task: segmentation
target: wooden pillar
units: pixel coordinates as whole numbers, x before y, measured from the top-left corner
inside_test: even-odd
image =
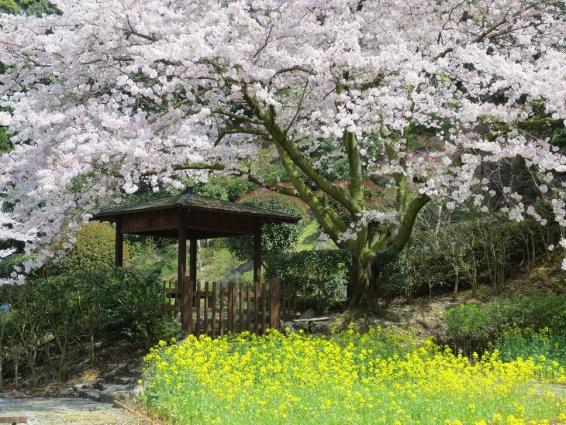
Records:
[[[182,302],[182,325],[184,333],[193,333],[195,330],[193,324],[193,307],[197,307],[197,318],[199,311],[199,305],[194,306],[194,301],[195,297],[198,298],[198,292],[195,284],[196,280],[196,257],[197,253],[196,248],[196,239],[190,239],[189,266],[189,276],[184,278]],[[186,254],[186,239],[185,241],[185,256]]]
[[[187,235],[183,211],[178,216],[178,265],[177,288],[177,296],[181,296],[181,316],[182,328],[184,332],[188,332],[189,325],[188,306],[188,289],[186,283],[186,239]]]
[[[253,275],[254,283],[259,283],[261,280],[261,264],[262,260],[261,243],[261,223],[258,223],[254,236],[254,241],[253,264]]]
[[[280,329],[281,304],[281,294],[280,281],[277,275],[273,280],[271,284],[270,293],[270,327],[273,329]]]
[[[197,257],[198,241],[194,238],[190,240],[190,246],[189,269],[189,280],[191,284],[196,285],[197,277]]]
[[[118,220],[116,223],[115,247],[115,267],[123,267],[123,234],[121,228],[121,222]]]

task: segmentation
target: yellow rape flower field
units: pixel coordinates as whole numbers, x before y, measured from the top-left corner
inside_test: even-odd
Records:
[[[517,359],[511,362],[500,361],[497,351],[470,359],[438,347],[431,339],[419,344],[408,334],[387,329],[374,328],[363,334],[350,330],[328,338],[308,336],[300,333],[284,334],[272,331],[262,336],[243,334],[213,339],[206,337],[189,337],[178,344],[162,342],[147,355],[146,362],[143,401],[147,409],[173,424],[197,425],[202,424],[390,424],[395,425],[416,424],[475,425],[500,424],[566,424],[565,374],[563,365],[542,358]]]

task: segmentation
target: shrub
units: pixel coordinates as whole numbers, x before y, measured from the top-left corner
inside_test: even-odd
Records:
[[[499,337],[504,330],[510,327],[541,329],[548,328],[558,333],[566,333],[566,295],[550,295],[548,296],[522,296],[505,299],[500,299],[484,304],[467,303],[447,310],[444,316],[447,327],[456,344],[467,351],[482,351],[492,341]]]
[[[298,240],[306,224],[305,215],[305,211],[295,202],[290,197],[274,193],[268,192],[245,200],[241,202],[244,205],[252,206],[266,209],[271,211],[304,218],[296,224],[269,224],[262,226],[262,251],[266,257],[277,255],[290,249]],[[245,260],[252,258],[253,252],[253,242],[251,237],[240,237],[227,239],[227,244],[230,250],[239,258]]]
[[[469,287],[476,293],[480,283],[489,284],[495,293],[499,293],[506,279],[520,266],[532,264],[543,255],[548,255],[547,247],[551,244],[556,244],[559,237],[559,228],[549,217],[549,225],[543,227],[532,218],[518,223],[496,215],[489,217],[462,220],[458,222],[450,222],[449,218],[442,226],[442,220],[436,223],[429,217],[432,213],[426,210],[412,236],[411,241],[397,263],[390,266],[399,276],[389,275],[390,284],[386,288],[386,296],[421,294],[428,292],[430,296],[434,289],[441,286],[452,289],[455,294],[463,287]]]
[[[76,238],[76,243],[72,249],[54,263],[52,267],[48,267],[50,274],[55,274],[69,271],[80,270],[84,270],[111,269],[114,265],[115,231],[112,226],[106,223],[96,222],[93,222],[83,225],[80,230],[73,236]],[[129,260],[129,244],[124,243],[124,264],[128,264]]]
[[[34,376],[36,365],[42,363],[50,365],[51,370],[60,378],[64,376],[78,353],[88,354],[94,359],[97,342],[110,342],[114,340],[127,338],[136,346],[150,346],[161,338],[172,336],[176,329],[165,315],[163,290],[156,270],[139,270],[102,268],[98,269],[74,271],[44,278],[38,277],[30,278],[25,284],[18,286],[0,286],[0,300],[10,306],[7,313],[1,313],[5,319],[2,352],[20,353],[20,372],[27,370]],[[14,375],[14,361],[3,354],[10,367],[10,374]]]
[[[379,292],[381,296],[385,301],[387,305],[392,301],[395,296],[401,295],[407,298],[411,298],[416,285],[418,285],[415,275],[412,271],[412,265],[407,255],[403,252],[399,255],[387,251],[383,251],[378,254],[374,264],[378,265],[380,271],[378,284],[379,286]]]
[[[267,279],[277,276],[281,279],[282,287],[292,293],[296,298],[299,308],[313,308],[319,311],[325,311],[345,301],[348,278],[347,274],[349,262],[349,257],[346,252],[338,250],[311,250],[285,254],[272,259],[267,270]]]
[[[213,175],[209,177],[207,182],[191,182],[191,186],[194,193],[198,195],[229,201],[234,201],[243,195],[254,189],[255,185],[249,181],[245,179],[232,176],[217,176]]]
[[[15,269],[17,267],[21,267],[26,260],[31,259],[32,256],[21,253],[16,253],[0,260],[0,278],[8,278]]]

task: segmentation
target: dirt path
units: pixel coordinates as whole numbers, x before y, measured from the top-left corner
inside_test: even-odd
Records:
[[[122,409],[114,408],[112,404],[96,402],[84,399],[74,398],[0,398],[0,416],[26,416],[30,425],[62,425],[66,424],[81,425],[141,425],[146,423],[135,416]]]

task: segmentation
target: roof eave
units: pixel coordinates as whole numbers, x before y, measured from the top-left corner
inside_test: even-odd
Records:
[[[94,220],[105,221],[116,221],[120,216],[139,213],[162,211],[177,209],[197,210],[202,211],[223,214],[230,214],[257,218],[259,220],[271,220],[282,223],[296,224],[300,221],[301,217],[289,216],[284,216],[264,214],[257,214],[234,211],[216,211],[208,209],[191,206],[191,207],[176,204],[168,207],[161,207],[149,208],[138,211],[119,211],[103,210],[93,215],[90,219],[90,221]]]

